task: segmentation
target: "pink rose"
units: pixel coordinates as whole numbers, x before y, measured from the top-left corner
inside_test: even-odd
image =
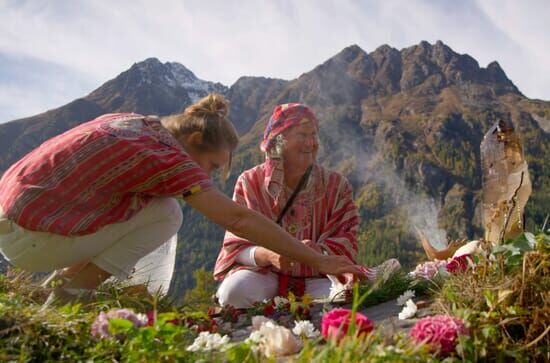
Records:
[[[468,331],[464,324],[460,319],[445,315],[437,315],[423,318],[417,321],[411,330],[410,334],[414,341],[418,343],[426,343],[432,346],[433,349],[439,351],[443,356],[455,351],[458,336],[468,334]]]
[[[327,340],[332,339],[338,342],[347,334],[349,327],[352,313],[350,309],[336,308],[324,314],[322,320],[322,335]],[[366,334],[372,331],[374,327],[374,323],[361,313],[355,313],[355,325],[358,335]]]

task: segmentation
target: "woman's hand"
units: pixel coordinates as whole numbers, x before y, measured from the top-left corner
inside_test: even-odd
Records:
[[[288,258],[270,250],[262,247],[256,247],[255,255],[256,265],[265,267],[268,266],[272,266],[276,269],[282,272],[292,270],[295,262]]]
[[[292,271],[293,267],[294,267],[295,261],[292,260],[286,257],[279,254],[273,252],[270,261],[272,266],[276,269],[284,273],[284,272],[288,272]]]
[[[366,277],[364,273],[359,265],[355,265],[349,258],[345,256],[329,255],[319,255],[315,268],[322,274],[327,274],[334,275],[338,276],[339,280],[347,282],[353,280],[353,275],[360,277]]]

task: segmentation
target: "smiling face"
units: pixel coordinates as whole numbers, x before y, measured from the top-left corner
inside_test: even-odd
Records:
[[[296,169],[305,171],[316,159],[319,147],[319,138],[318,131],[312,122],[308,122],[290,128],[284,132],[284,145],[282,155],[285,165],[289,166],[291,165]]]

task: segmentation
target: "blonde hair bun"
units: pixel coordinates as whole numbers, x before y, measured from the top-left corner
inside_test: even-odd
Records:
[[[195,103],[191,105],[185,109],[185,113],[190,116],[202,118],[208,118],[212,117],[227,118],[229,111],[229,103],[222,95],[215,93],[211,93],[201,99]]]

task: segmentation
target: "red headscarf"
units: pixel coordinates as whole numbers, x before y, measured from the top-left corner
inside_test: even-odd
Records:
[[[267,124],[260,147],[263,152],[267,151],[274,145],[276,136],[280,134],[285,130],[293,126],[308,122],[312,122],[314,126],[318,129],[318,120],[310,108],[304,104],[296,103],[289,103],[276,106]]]

